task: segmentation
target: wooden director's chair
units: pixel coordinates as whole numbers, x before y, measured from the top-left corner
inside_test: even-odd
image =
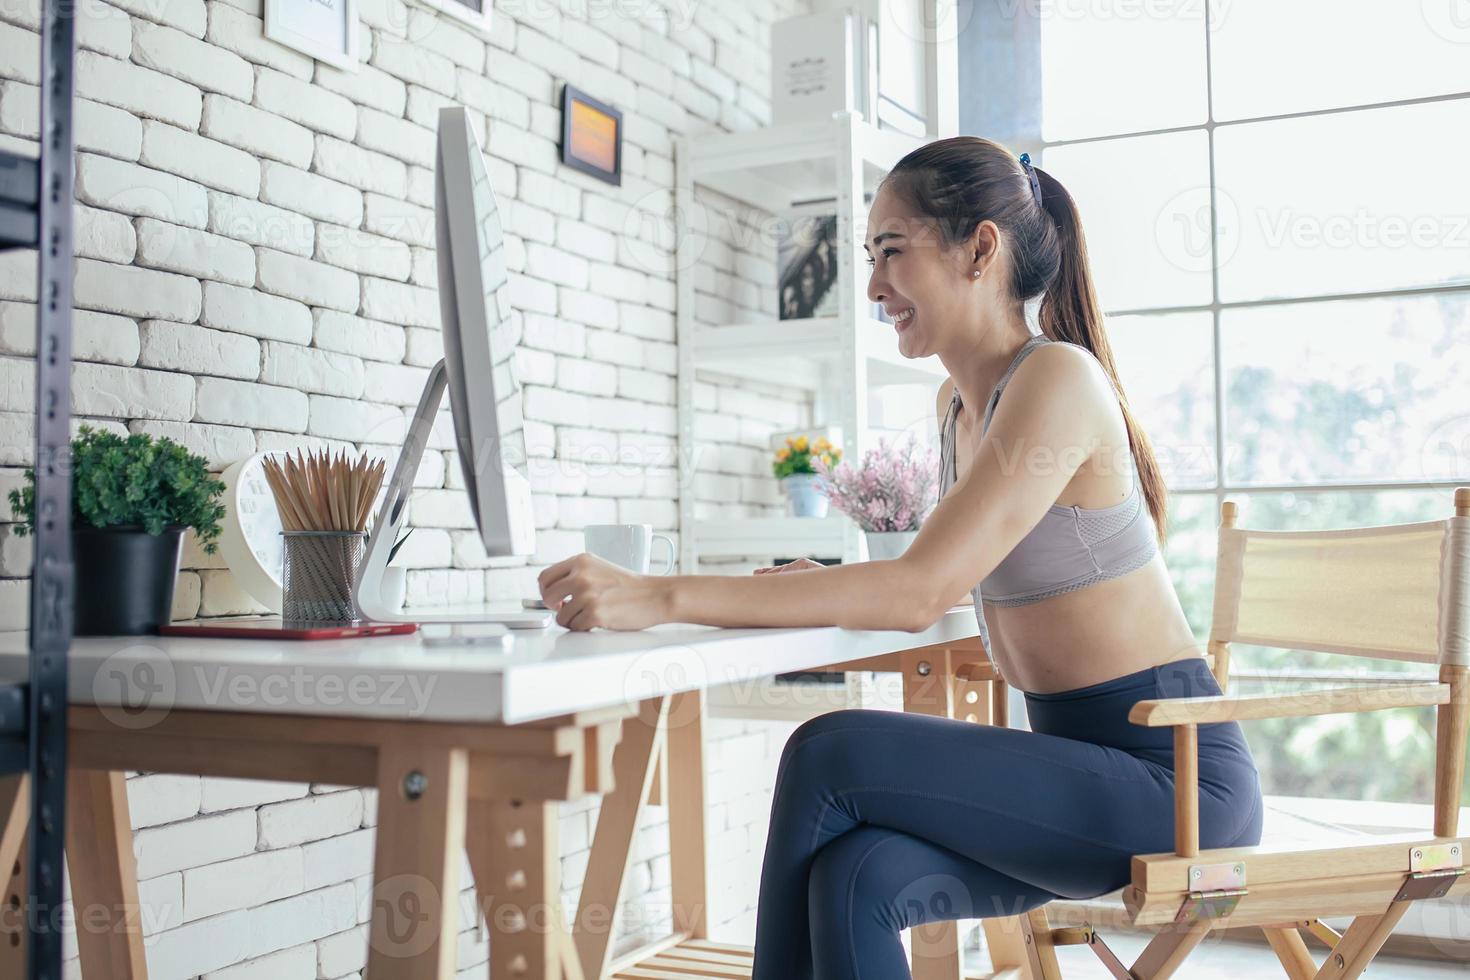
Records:
[[[1206,658],[1222,691],[1227,692],[1230,642],[1439,664],[1439,681],[1382,683],[1280,695],[1212,696],[1140,701],[1129,714],[1134,724],[1173,727],[1176,767],[1175,852],[1134,856],[1132,882],[1122,891],[1128,923],[1161,928],[1131,966],[1125,966],[1090,925],[1051,927],[1044,906],[1015,917],[981,919],[992,966],[987,980],[1062,980],[1056,946],[1087,944],[1117,980],[1162,980],[1171,976],[1213,928],[1260,926],[1291,980],[1348,980],[1362,973],[1414,900],[1470,894],[1463,858],[1470,838],[1460,837],[1457,823],[1470,711],[1470,488],[1456,490],[1454,518],[1414,524],[1329,531],[1254,531],[1235,528],[1236,504],[1222,504],[1212,628]],[[1438,711],[1433,832],[1386,836],[1345,833],[1342,841],[1273,835],[1270,816],[1259,846],[1200,851],[1198,836],[1198,726],[1207,723],[1433,705]],[[905,710],[1005,726],[1006,685],[975,640],[835,665],[833,669],[901,671]],[[603,973],[618,980],[741,980],[750,976],[750,948],[699,941],[663,944],[655,954]],[[956,924],[949,921],[912,929],[912,970],[915,980],[961,980],[964,974]],[[1305,945],[1303,928],[1331,948],[1320,966]],[[1355,916],[1349,928],[1339,935],[1323,917]]]

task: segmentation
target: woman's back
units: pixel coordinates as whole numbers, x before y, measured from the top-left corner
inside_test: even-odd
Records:
[[[1146,546],[1144,529],[1136,518],[1131,526],[1111,530],[1113,543],[1122,545],[1118,563],[1100,581],[1034,601],[996,605],[978,588],[992,657],[1008,682],[1022,690],[1041,693],[1077,688],[1200,653],[1199,646],[1189,628],[1161,555]],[[1131,468],[1106,465],[1110,459],[1129,458],[1127,432],[1120,411],[1115,410],[1109,445],[1101,447],[1075,474],[1056,504],[1062,507],[1079,507],[1085,512],[1106,513],[1137,498],[1138,490]],[[942,457],[957,475],[953,481],[943,473],[940,484],[945,491],[967,473],[982,427],[974,412],[961,408],[949,382],[941,387],[937,408],[943,436],[948,436]],[[1066,534],[1056,511],[1032,535],[1049,539],[1027,549],[1034,554],[1057,553],[1056,543]],[[1025,349],[997,389],[1047,369],[1047,357],[1028,357]],[[1049,573],[1065,578],[1066,569],[1053,559]],[[1028,548],[1024,540],[1012,554]],[[1034,341],[1026,347],[1043,346],[1045,342]],[[1152,523],[1143,521],[1151,535]]]

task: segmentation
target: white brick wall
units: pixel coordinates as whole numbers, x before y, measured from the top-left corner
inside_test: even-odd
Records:
[[[806,8],[806,0],[755,0],[736,9],[697,4],[674,19],[655,5],[511,5],[485,33],[409,1],[361,0],[363,66],[353,74],[330,68],[263,38],[261,0],[85,0],[79,23],[77,145],[76,413],[102,425],[173,437],[220,468],[257,449],[332,444],[391,450],[430,366],[441,354],[433,213],[433,126],[440,105],[469,107],[501,206],[523,343],[519,353],[528,447],[547,463],[534,478],[539,550],[530,569],[487,560],[473,531],[447,429],[437,428],[409,515],[420,528],[403,552],[411,604],[521,595],[538,567],[580,549],[584,523],[643,520],[676,535],[674,258],[653,217],[672,206],[673,137],[681,132],[758,126],[766,117],[769,23]],[[154,978],[317,980],[357,977],[365,962],[364,897],[373,854],[374,794],[342,788],[143,774],[128,782]],[[757,860],[782,731],[767,725],[711,723],[712,917],[731,939],[749,939]],[[769,433],[805,422],[808,406],[781,389],[708,377],[698,385],[701,475],[692,487],[700,513],[761,514],[777,503],[764,445]],[[557,164],[560,82],[585,88],[625,111],[624,183],[615,188]],[[741,226],[730,242],[713,242],[697,308],[713,316],[757,316],[774,308],[772,261],[760,236]],[[35,144],[37,0],[0,6],[0,142]],[[665,812],[655,809],[639,839],[621,950],[667,926],[669,876]],[[255,611],[221,562],[189,543],[175,595],[177,617]],[[34,257],[0,256],[0,355],[34,356]],[[33,439],[28,361],[3,366],[6,397],[0,409],[0,490],[17,485]],[[0,524],[0,629],[24,626],[29,548]],[[563,870],[569,897],[580,887],[598,804],[590,799],[563,807]],[[459,945],[463,977],[485,976],[486,941],[471,924]]]

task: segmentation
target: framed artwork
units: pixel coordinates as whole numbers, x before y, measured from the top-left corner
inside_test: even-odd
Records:
[[[621,185],[622,112],[591,97],[568,84],[563,86],[561,158],[562,163],[615,185]]]
[[[778,287],[779,319],[785,320],[837,315],[836,285],[838,264],[837,221],[835,213],[814,215],[793,215],[778,225]]]
[[[267,38],[345,71],[356,71],[359,66],[359,25],[357,0],[265,0],[264,33]]]
[[[420,4],[445,13],[472,26],[477,27],[486,32],[490,30],[492,13],[492,0],[413,0]]]

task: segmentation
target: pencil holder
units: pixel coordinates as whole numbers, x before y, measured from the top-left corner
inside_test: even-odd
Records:
[[[283,620],[289,622],[355,624],[363,619],[356,596],[356,573],[364,555],[367,533],[362,531],[283,531]]]

